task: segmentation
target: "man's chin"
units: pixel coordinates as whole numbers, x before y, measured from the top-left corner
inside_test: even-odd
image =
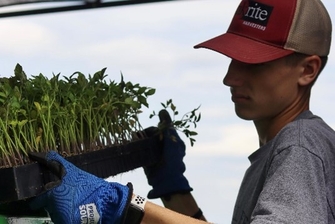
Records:
[[[250,121],[254,120],[254,118],[251,114],[245,113],[240,112],[235,110],[236,115],[240,118],[244,120]]]

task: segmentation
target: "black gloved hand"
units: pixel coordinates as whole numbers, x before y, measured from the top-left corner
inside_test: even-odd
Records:
[[[143,167],[148,180],[149,185],[151,185],[153,189],[149,192],[147,197],[150,199],[157,198],[170,195],[176,193],[184,193],[189,192],[193,190],[190,186],[187,179],[183,174],[186,169],[183,159],[185,155],[185,145],[177,133],[173,125],[171,118],[169,114],[166,110],[161,110],[159,113],[160,122],[159,124],[159,128],[148,128],[145,132],[153,134],[160,130],[163,137],[163,154],[162,161],[154,165]]]

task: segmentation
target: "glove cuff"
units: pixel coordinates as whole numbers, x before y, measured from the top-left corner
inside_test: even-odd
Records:
[[[182,175],[180,178],[176,179],[175,180],[160,184],[161,185],[154,186],[152,190],[150,190],[147,196],[148,199],[154,199],[164,197],[169,195],[181,193],[184,194],[193,191],[193,188],[191,188],[186,177]]]
[[[113,192],[114,193],[110,194],[111,192],[103,198],[104,202],[104,204],[102,207],[103,210],[102,215],[102,222],[100,223],[107,223],[124,224],[125,219],[126,215],[132,196],[133,192],[133,188],[131,183],[128,183],[127,186],[122,185],[117,183],[112,183],[112,181],[109,185]],[[117,206],[116,208],[115,206],[115,201],[118,201]]]
[[[155,192],[155,190],[153,190],[149,191],[148,195],[147,196],[148,199],[152,199],[165,198],[169,198],[173,195],[178,194],[186,194],[191,192],[192,190],[193,192],[193,188],[191,188],[184,190],[180,190],[168,193],[162,194],[158,194],[160,193]]]

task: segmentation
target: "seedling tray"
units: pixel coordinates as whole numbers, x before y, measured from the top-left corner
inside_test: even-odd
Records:
[[[103,149],[96,151],[87,152],[82,154],[66,157],[66,159],[81,169],[102,178],[106,178],[112,176],[132,170],[141,167],[151,165],[159,160],[161,156],[161,151],[159,135],[155,135],[155,136],[130,142],[126,144]],[[31,198],[42,193],[43,193],[45,184],[55,179],[54,175],[42,165],[35,163],[14,167],[0,169],[0,176],[2,180],[0,183],[0,214],[11,215],[17,215],[16,212],[12,213],[13,208],[9,208],[15,206],[17,211],[17,206],[22,207],[20,210],[22,216],[25,211],[27,202]]]

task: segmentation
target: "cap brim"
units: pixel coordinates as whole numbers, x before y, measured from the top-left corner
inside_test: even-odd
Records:
[[[241,36],[231,33],[226,33],[221,35],[194,46],[194,48],[206,48],[217,52],[225,55],[231,58],[242,62],[254,64],[268,62],[294,53],[294,51],[284,49],[269,45]]]

